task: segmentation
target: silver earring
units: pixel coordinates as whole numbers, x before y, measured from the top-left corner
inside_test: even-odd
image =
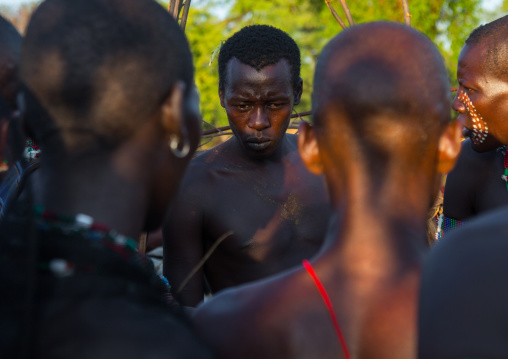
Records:
[[[171,151],[175,157],[180,158],[184,158],[189,154],[190,150],[189,138],[188,140],[187,136],[184,141],[183,147],[181,150],[178,148],[179,142],[179,137],[176,135],[172,134],[168,143],[169,146]]]

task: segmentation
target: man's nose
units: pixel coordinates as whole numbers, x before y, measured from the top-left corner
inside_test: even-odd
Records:
[[[466,108],[463,102],[457,97],[459,97],[460,89],[456,94],[452,102],[452,109],[458,113],[463,114],[461,113],[465,113],[466,109]]]
[[[248,124],[248,127],[254,129],[258,131],[261,131],[271,126],[267,115],[264,109],[260,106],[253,109],[255,110],[251,112]]]

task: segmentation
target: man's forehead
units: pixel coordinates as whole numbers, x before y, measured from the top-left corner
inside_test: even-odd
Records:
[[[269,64],[259,67],[252,66],[243,62],[236,57],[232,57],[227,63],[226,72],[229,75],[235,74],[236,75],[244,75],[248,73],[270,73],[272,69],[277,68],[279,75],[287,76],[289,80],[291,77],[291,69],[288,60],[283,58],[273,64]]]
[[[488,68],[488,61],[486,61],[489,49],[488,45],[484,43],[480,43],[471,45],[466,44],[461,51],[459,56],[458,63],[457,74],[460,79],[466,77],[470,78],[477,77],[484,77],[489,76],[490,72]]]

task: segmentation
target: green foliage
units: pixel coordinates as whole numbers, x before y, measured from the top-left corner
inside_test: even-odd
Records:
[[[227,119],[218,99],[218,76],[216,58],[209,67],[212,54],[222,42],[244,26],[261,23],[275,26],[285,31],[292,36],[300,47],[302,55],[302,76],[304,83],[304,91],[301,102],[296,111],[304,112],[311,109],[311,100],[312,78],[317,57],[324,45],[335,35],[342,30],[331,14],[324,0],[192,0],[190,13],[186,31],[194,57],[196,72],[196,82],[201,94],[201,106],[204,119],[217,126],[227,125]],[[458,55],[466,37],[479,24],[482,13],[480,7],[480,0],[409,0],[412,26],[429,36],[440,48],[450,73],[450,79],[454,82]],[[348,4],[355,22],[360,23],[381,20],[404,22],[401,0],[349,0]],[[339,1],[335,0],[331,4],[344,21],[347,22]]]

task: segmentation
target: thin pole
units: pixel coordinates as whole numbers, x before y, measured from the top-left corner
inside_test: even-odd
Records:
[[[191,0],[185,0],[182,16],[180,21],[180,25],[183,31],[185,31],[188,15],[191,3]]]
[[[334,0],[325,0],[325,2],[330,10],[332,14],[341,27],[345,30],[347,29],[347,26],[345,24],[334,9],[331,5],[330,2]]]
[[[341,0],[340,2],[347,19],[350,27],[355,25],[350,11],[348,6],[346,2],[346,0]]]
[[[411,16],[409,8],[408,1],[406,0],[401,0],[404,14],[405,25],[411,26]]]
[[[173,15],[175,5],[176,1],[177,0],[170,0],[169,3],[168,8],[168,12]]]

